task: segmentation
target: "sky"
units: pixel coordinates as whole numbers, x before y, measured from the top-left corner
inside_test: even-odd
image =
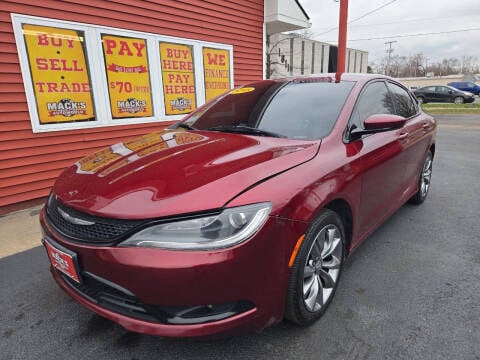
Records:
[[[386,42],[395,41],[391,46],[393,50],[392,55],[408,56],[423,53],[428,62],[439,62],[445,58],[455,57],[461,60],[463,56],[470,56],[477,57],[480,62],[480,0],[350,0],[348,14],[347,47],[367,51],[369,55],[369,62],[379,63],[386,55],[386,51],[390,45]],[[332,0],[299,0],[301,4],[309,16],[312,24],[313,39],[334,44],[338,43],[338,32],[339,2]],[[410,36],[417,34],[429,34],[420,36]],[[476,29],[468,31],[461,30]]]

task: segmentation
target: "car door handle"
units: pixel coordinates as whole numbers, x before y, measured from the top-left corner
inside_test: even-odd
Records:
[[[422,125],[423,129],[428,130],[429,129],[431,125],[428,123],[426,123]]]
[[[403,133],[401,133],[398,138],[400,140],[406,139],[408,137],[409,133],[407,132]]]

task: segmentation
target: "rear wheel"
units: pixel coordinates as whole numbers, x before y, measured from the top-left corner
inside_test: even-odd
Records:
[[[433,156],[431,151],[428,151],[427,155],[425,159],[419,179],[419,189],[415,195],[410,199],[410,202],[416,204],[420,204],[424,202],[427,196],[430,185],[432,172]]]
[[[337,287],[345,256],[345,237],[344,226],[340,217],[333,211],[324,208],[307,232],[294,261],[289,280],[289,285],[287,295],[285,317],[298,325],[308,325],[319,319],[330,303]]]
[[[464,102],[464,98],[460,96],[454,98],[454,103],[459,104],[465,103]]]
[[[418,96],[417,99],[419,104],[426,103],[425,100],[425,98],[421,96]]]

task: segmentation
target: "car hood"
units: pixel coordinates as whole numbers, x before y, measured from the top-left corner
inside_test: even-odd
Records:
[[[263,180],[309,160],[317,153],[320,141],[305,141],[204,131],[185,131],[180,129],[156,132],[125,142],[110,146],[82,159],[63,172],[54,185],[54,194],[65,204],[77,210],[100,216],[129,219],[150,218],[221,208],[236,195]]]

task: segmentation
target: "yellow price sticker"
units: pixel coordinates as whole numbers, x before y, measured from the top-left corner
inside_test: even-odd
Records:
[[[243,88],[238,88],[231,91],[230,94],[240,94],[254,91],[256,89],[252,87],[241,87]]]

